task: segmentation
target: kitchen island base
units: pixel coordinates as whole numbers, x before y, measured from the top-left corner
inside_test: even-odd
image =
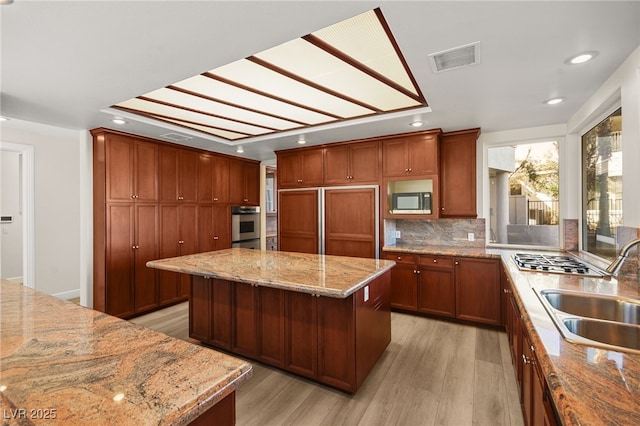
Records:
[[[199,340],[204,344],[252,359],[316,381],[352,394],[358,390],[390,342],[391,336],[390,291],[390,274],[388,270],[345,298],[330,297],[215,278],[192,275],[189,311],[189,329],[191,337]]]

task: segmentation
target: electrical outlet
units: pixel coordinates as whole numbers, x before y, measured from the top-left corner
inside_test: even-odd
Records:
[[[401,239],[401,231],[395,231],[395,237],[399,239],[400,237]]]
[[[474,233],[468,233],[468,241],[475,241],[475,237]]]
[[[369,286],[365,286],[364,289],[364,302],[367,302],[369,299]]]

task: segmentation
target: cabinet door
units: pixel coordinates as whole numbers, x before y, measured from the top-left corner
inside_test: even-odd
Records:
[[[385,253],[384,256],[386,259],[395,261],[397,263],[391,271],[390,295],[391,301],[391,307],[396,308],[415,311],[417,308],[417,285],[416,270],[417,256],[401,253]]]
[[[245,191],[245,195],[243,199],[243,204],[254,205],[260,205],[260,168],[259,164],[253,163],[243,163],[243,178]]]
[[[235,285],[229,281],[217,279],[211,279],[212,308],[211,321],[211,343],[223,349],[231,350],[232,334],[232,287]]]
[[[364,142],[351,145],[350,152],[350,183],[364,184],[366,183],[375,184],[379,182],[380,174],[380,146],[379,142]]]
[[[355,392],[356,388],[355,336],[354,323],[354,304],[353,295],[343,299],[324,297],[317,298],[318,314],[318,365],[318,378],[323,382],[347,391]]]
[[[125,317],[134,314],[134,295],[133,291],[134,269],[134,203],[121,203],[119,204],[107,204],[107,228],[105,286],[105,312],[114,316]]]
[[[198,176],[198,191],[197,198],[199,203],[213,203],[214,167],[214,159],[212,155],[199,153]]]
[[[285,359],[285,341],[284,336],[285,300],[284,291],[279,289],[264,287],[259,287],[258,310],[258,324],[257,322],[259,340],[258,347],[258,356],[260,360],[275,366],[283,368]]]
[[[455,274],[456,288],[456,308],[457,318],[472,321],[496,325],[500,325],[501,309],[499,262],[492,259],[456,258]]]
[[[156,277],[157,271],[146,266],[147,261],[158,259],[158,208],[156,204],[135,204],[135,265],[134,298],[135,311],[139,312],[154,308],[157,304],[157,298]]]
[[[209,252],[215,250],[214,229],[214,222],[213,205],[198,205],[197,209],[198,223],[198,252]]]
[[[429,135],[420,135],[412,136],[407,138],[407,156],[410,175],[429,175],[438,173],[438,137],[431,134]]]
[[[330,255],[348,256],[370,258],[375,258],[377,253],[375,212],[376,208],[375,197],[375,190],[371,187],[361,189],[334,189],[325,191],[325,254]]]
[[[229,180],[229,167],[230,161],[228,158],[219,156],[214,156],[213,167],[213,203],[225,203],[229,202],[230,181]]]
[[[129,202],[133,200],[134,192],[134,153],[133,144],[130,138],[117,135],[109,135],[105,144],[106,190],[106,202]]]
[[[299,191],[287,191],[279,193],[278,232],[278,239],[280,250],[285,251],[308,253],[318,253],[319,234],[318,221],[318,192],[315,190],[301,190]]]
[[[324,183],[328,185],[345,184],[350,183],[350,164],[349,160],[351,148],[347,145],[343,145],[325,149],[325,160]]]
[[[477,217],[476,202],[476,141],[480,130],[476,129],[472,131],[456,132],[452,134],[442,136],[440,159],[441,164],[440,175],[440,217]]]
[[[209,342],[211,339],[211,328],[212,322],[211,318],[212,312],[212,305],[211,298],[212,284],[211,279],[194,275],[191,277],[192,281],[190,290],[189,305],[189,336],[202,342]]]
[[[135,142],[135,160],[134,164],[135,186],[134,190],[136,202],[156,202],[158,198],[158,145],[153,143],[138,141]]]
[[[179,206],[175,204],[170,205],[160,205],[160,213],[159,258],[166,258],[179,256],[180,252],[180,247],[179,242],[180,238],[179,221]],[[159,304],[169,303],[178,300],[179,294],[180,274],[175,272],[165,271],[158,271],[158,284]]]
[[[300,186],[301,162],[299,155],[296,153],[279,153],[277,156],[277,182],[279,188],[296,188]]]
[[[277,154],[277,161],[278,187],[283,189],[286,188],[294,188],[320,186],[323,184],[324,170],[324,149],[306,149],[294,152],[281,153]]]
[[[302,182],[302,185],[308,187],[322,185],[324,174],[324,149],[311,149],[309,150],[305,150],[300,153],[301,159],[300,169]]]
[[[197,209],[197,205],[181,205],[179,208],[179,235],[180,255],[182,256],[197,253],[198,251],[198,230]],[[180,298],[187,298],[189,293],[190,277],[188,274],[180,274],[179,295]]]
[[[419,265],[418,269],[417,294],[417,311],[449,317],[455,317],[455,292],[454,273],[453,269],[445,269],[427,268]]]
[[[294,373],[313,378],[317,377],[318,332],[317,321],[317,297],[309,294],[286,291],[285,296],[285,368]]]
[[[161,146],[159,149],[159,178],[160,202],[169,203],[176,203],[178,200],[179,160],[179,153],[177,149],[165,146]]]
[[[523,332],[523,368],[521,393],[524,422],[525,426],[533,426],[533,401],[534,371],[532,360],[534,355],[531,349],[531,345],[526,332]]]
[[[231,248],[231,212],[229,206],[214,206],[213,211],[213,230],[214,250],[219,250]]]
[[[238,354],[252,357],[256,357],[258,350],[256,306],[257,302],[256,298],[257,288],[249,284],[235,282],[232,284],[233,304],[234,308],[232,311],[232,328],[233,332],[232,343],[232,351]]]
[[[392,177],[405,176],[408,172],[407,148],[405,138],[398,138],[382,141],[383,151],[383,175],[386,177]]]
[[[181,149],[179,152],[179,172],[178,199],[180,202],[191,203],[197,202],[198,190],[198,177],[199,155],[197,152]]]

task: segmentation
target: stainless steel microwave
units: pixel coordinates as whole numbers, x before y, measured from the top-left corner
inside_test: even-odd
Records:
[[[432,192],[413,192],[411,193],[396,193],[392,194],[392,205],[391,214],[432,214]]]

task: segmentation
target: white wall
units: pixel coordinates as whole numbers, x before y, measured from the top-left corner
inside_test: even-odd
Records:
[[[35,261],[34,288],[40,291],[63,298],[80,297],[80,286],[89,284],[81,278],[82,264],[87,255],[80,252],[86,235],[82,228],[86,218],[81,218],[81,204],[83,200],[81,187],[87,176],[81,174],[81,146],[86,140],[86,132],[65,129],[17,120],[2,122],[1,142],[34,146],[35,186],[34,201]]]
[[[20,170],[21,154],[16,152],[2,151],[0,154],[0,216],[12,216],[12,222],[0,224],[0,277],[4,279],[18,278],[22,278],[22,246],[22,218],[20,190]]]

